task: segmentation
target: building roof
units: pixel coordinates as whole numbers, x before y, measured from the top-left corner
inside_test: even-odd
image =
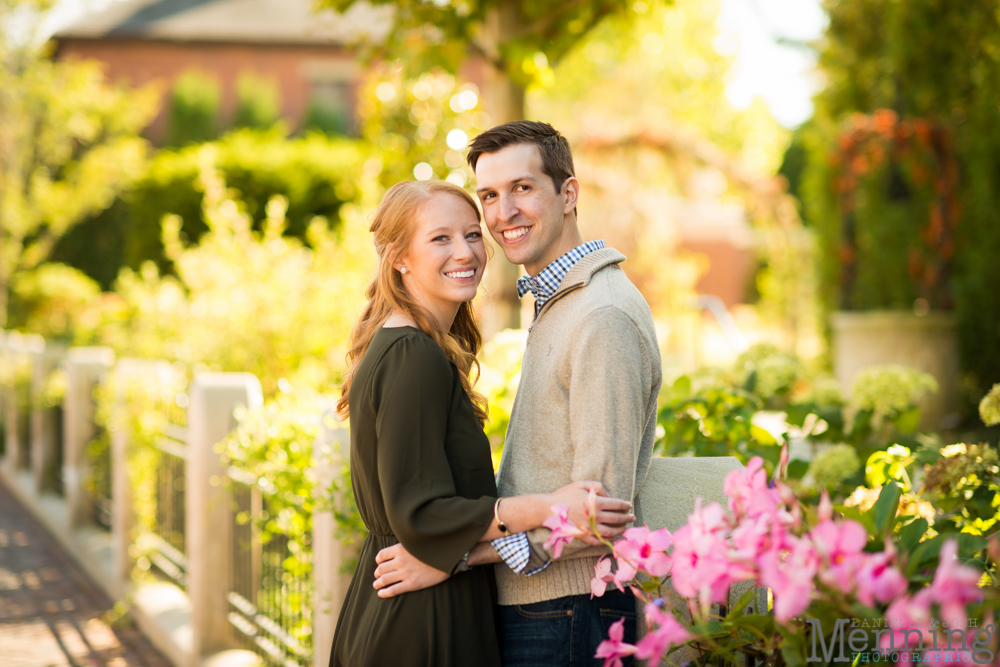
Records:
[[[331,11],[316,13],[312,11],[313,0],[118,0],[103,10],[89,14],[54,35],[55,39],[139,39],[157,41],[231,42],[265,44],[343,44],[367,38],[381,41],[391,25],[391,7],[375,8],[365,3],[357,3],[345,14],[337,14]]]

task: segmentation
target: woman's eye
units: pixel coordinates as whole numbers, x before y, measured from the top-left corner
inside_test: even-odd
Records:
[[[442,236],[434,237],[436,238],[432,239],[434,242],[443,241],[447,241],[448,237],[443,235]]]
[[[467,238],[478,239],[482,238],[482,233],[477,231],[478,232],[473,232],[467,235]]]

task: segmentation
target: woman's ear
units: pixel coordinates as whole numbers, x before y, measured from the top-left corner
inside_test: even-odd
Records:
[[[403,273],[406,266],[405,258],[401,256],[397,255],[392,262],[392,268],[397,271]],[[384,252],[390,257],[396,254],[393,244],[388,244]]]

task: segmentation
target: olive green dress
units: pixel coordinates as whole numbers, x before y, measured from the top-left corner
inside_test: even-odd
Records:
[[[399,542],[417,559],[449,573],[478,541],[492,522],[496,488],[488,441],[461,384],[459,372],[436,343],[419,329],[403,327],[378,331],[356,373],[349,393],[352,485],[360,515],[369,530],[339,618],[331,655],[331,667],[476,667],[501,665],[494,616],[496,589],[492,567],[474,567],[433,587],[387,599],[379,598],[373,586],[377,552]]]

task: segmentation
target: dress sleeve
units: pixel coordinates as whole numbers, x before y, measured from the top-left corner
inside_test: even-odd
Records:
[[[393,533],[407,551],[421,561],[444,572],[451,572],[460,560],[480,539],[492,522],[494,497],[471,499],[458,496],[445,446],[455,381],[451,365],[444,353],[433,340],[421,333],[400,338],[386,353],[379,365],[372,398],[376,410],[377,470],[388,521]]]

